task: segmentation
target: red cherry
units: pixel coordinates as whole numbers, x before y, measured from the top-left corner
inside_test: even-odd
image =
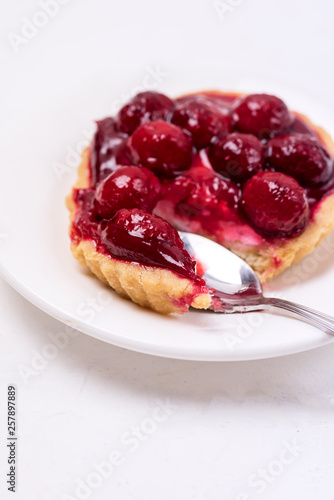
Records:
[[[118,211],[114,217],[110,220],[102,222],[102,227],[101,240],[109,252],[116,257],[149,265],[164,267],[196,282],[201,286],[205,285],[204,281],[195,274],[195,263],[183,248],[183,243],[177,232],[165,219],[142,210],[136,209],[123,209]]]
[[[130,166],[124,166],[119,168],[103,180],[98,186],[96,190],[94,204],[97,214],[102,218],[111,218],[120,208],[142,208],[149,211],[153,210],[159,198],[160,192],[160,184],[158,180],[152,172],[144,167]]]
[[[135,209],[130,210],[126,209],[123,209],[118,211],[112,221],[117,228],[125,231],[134,237],[140,238],[148,241],[152,239],[159,240],[164,243],[169,243],[178,247],[179,248],[183,248],[183,244],[176,230],[164,219],[156,215],[146,212],[145,210]]]
[[[267,145],[267,159],[269,163],[274,169],[290,175],[298,180],[303,186],[314,187],[324,184],[333,176],[333,160],[325,148],[319,142],[316,138],[309,135],[296,133],[290,134],[280,135],[270,140]]]
[[[235,132],[224,136],[219,136],[215,138],[209,148],[208,154],[212,167],[220,174],[237,182],[243,182],[262,169],[263,155],[263,147],[261,142],[254,136],[250,134],[244,134]]]
[[[304,229],[308,219],[309,211],[308,203],[305,192],[295,179],[287,175],[281,173],[265,171],[266,172],[260,172],[246,182],[243,192],[241,203],[242,208],[252,224],[258,232],[274,236],[289,236],[298,234]]]
[[[292,126],[293,118],[284,102],[280,99],[274,96],[265,94],[251,94],[238,100],[232,110],[232,122],[236,130],[245,133],[251,133],[261,139],[266,139],[271,137],[278,133],[286,131]]]
[[[138,126],[149,121],[163,120],[167,118],[168,114],[174,109],[174,102],[166,96],[160,93],[151,91],[147,91],[138,94],[127,104],[121,108],[117,116],[117,125],[119,130],[129,135],[133,133]]]
[[[232,212],[237,212],[240,193],[238,188],[232,181],[223,179],[206,168],[200,167],[188,174],[177,177],[173,183],[168,188],[164,198],[173,202],[177,212],[181,215],[192,218],[199,218],[205,220],[207,224],[216,221],[217,217],[222,218],[230,217]]]
[[[207,99],[206,98],[189,98],[178,104],[171,118],[172,123],[187,131],[191,134],[193,143],[198,150],[208,146],[212,138],[220,133],[228,133],[230,124],[230,120],[228,116],[224,115],[220,109]]]
[[[178,127],[164,121],[153,121],[140,126],[129,139],[128,143],[135,162],[148,168],[158,174],[162,175],[170,176],[178,172],[185,170],[190,166],[192,158],[192,146],[190,138]]]

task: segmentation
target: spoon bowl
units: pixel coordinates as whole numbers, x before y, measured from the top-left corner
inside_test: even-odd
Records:
[[[239,257],[224,247],[209,239],[192,233],[178,232],[184,244],[184,247],[188,252],[200,266],[203,272],[203,277],[208,287],[214,289],[219,296],[232,300],[236,300],[250,296],[254,297],[256,295],[262,296],[262,287],[253,269],[244,261]]]

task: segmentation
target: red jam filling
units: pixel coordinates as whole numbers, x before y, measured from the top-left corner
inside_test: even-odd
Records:
[[[281,99],[263,94],[253,94],[241,98],[235,94],[224,94],[212,91],[190,95],[174,100],[155,92],[144,92],[136,96],[113,118],[109,117],[97,122],[97,129],[90,150],[90,188],[74,190],[74,198],[77,208],[73,222],[71,238],[75,242],[85,239],[94,240],[98,250],[119,259],[168,269],[204,287],[204,282],[196,273],[195,264],[183,248],[182,242],[172,224],[180,229],[207,234],[223,244],[236,240],[252,245],[294,237],[303,231],[321,199],[334,189],[333,160],[317,133],[300,115],[289,111]]]

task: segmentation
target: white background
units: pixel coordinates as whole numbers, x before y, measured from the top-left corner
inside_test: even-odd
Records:
[[[0,287],[1,330],[0,457],[0,498],[15,498],[25,500],[78,498],[107,499],[245,500],[295,498],[333,500],[334,392],[334,344],[303,354],[269,360],[232,363],[196,363],[156,358],[116,348],[81,334],[67,338],[68,345],[57,351],[51,347],[57,334],[64,339],[64,326],[33,307],[2,281]],[[1,109],[10,110],[14,121],[20,119],[20,103],[30,97],[25,93],[26,81],[40,87],[40,98],[36,103],[36,114],[50,102],[49,85],[55,78],[60,81],[58,101],[71,95],[75,104],[82,101],[82,128],[89,122],[92,103],[85,105],[85,85],[79,86],[90,65],[92,77],[89,84],[104,92],[113,82],[99,80],[103,66],[112,67],[115,81],[124,71],[133,76],[129,87],[141,82],[147,67],[159,66],[167,72],[176,62],[205,69],[206,64],[242,69],[245,79],[269,75],[326,102],[329,108],[334,105],[333,85],[334,5],[331,1],[246,0],[220,3],[227,12],[219,16],[212,1],[115,1],[71,0],[15,52],[7,35],[21,32],[25,17],[30,20],[42,9],[37,1],[2,0],[0,13],[1,39],[1,92],[0,125],[4,128]],[[18,395],[18,480],[16,495],[6,492],[6,390],[9,383],[16,383]],[[111,453],[118,449],[122,458],[109,476],[102,479],[96,473],[96,465],[109,461]],[[81,135],[66,118],[66,109],[60,108],[70,143],[76,144]],[[142,429],[141,438],[128,438],[138,427]],[[0,186],[12,190],[15,204],[15,186]],[[6,158],[1,159],[1,169],[6,169]],[[176,80],[178,75],[170,72],[168,78]],[[267,478],[259,482],[259,473]],[[95,117],[104,113],[97,109]]]

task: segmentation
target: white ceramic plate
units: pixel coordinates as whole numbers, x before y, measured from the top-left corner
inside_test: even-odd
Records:
[[[209,67],[198,69],[168,68],[173,78],[161,78],[157,85],[157,76],[147,77],[152,69],[108,70],[101,64],[100,72],[92,76],[88,64],[85,78],[75,76],[75,71],[68,72],[65,79],[46,72],[28,73],[24,82],[17,80],[11,91],[7,91],[2,111],[1,144],[2,172],[0,208],[0,242],[1,274],[10,284],[35,305],[61,321],[95,337],[122,347],[161,356],[198,360],[239,360],[272,357],[306,350],[324,345],[332,340],[325,334],[301,322],[281,316],[260,313],[228,316],[202,312],[191,312],[183,316],[164,317],[123,300],[78,265],[71,255],[67,233],[68,217],[64,204],[64,199],[75,179],[78,153],[86,144],[91,132],[93,119],[105,116],[125,101],[123,95],[139,90],[149,83],[173,95],[197,89],[212,88],[273,92],[283,97],[291,108],[303,111],[334,134],[334,126],[329,108],[296,89],[268,76],[246,77],[235,68],[226,69]],[[332,313],[332,295],[334,284],[334,237],[329,237],[319,250],[270,285],[266,294],[280,295],[328,313]],[[17,76],[23,72],[19,67]]]

